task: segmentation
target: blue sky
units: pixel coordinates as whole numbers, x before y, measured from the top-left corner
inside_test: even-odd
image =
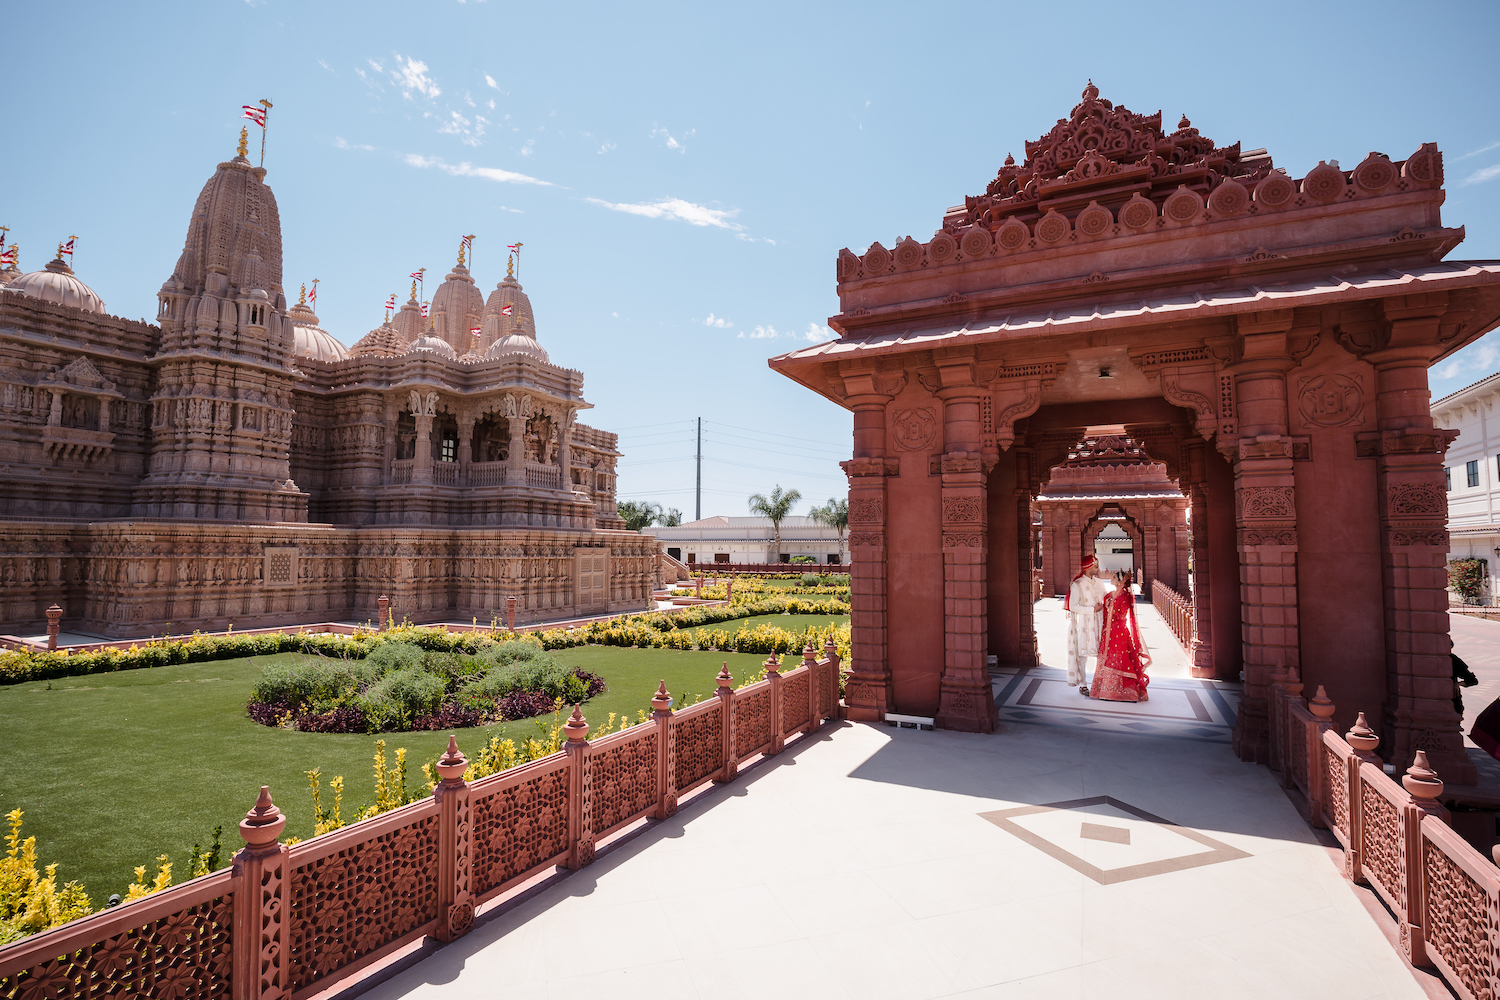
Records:
[[[932,233],[946,207],[982,190],[1002,160],[1067,113],[1090,76],[1107,97],[1140,112],[1184,113],[1217,142],[1266,147],[1296,177],[1324,158],[1355,165],[1373,148],[1399,159],[1431,140],[1447,155],[1446,224],[1469,227],[1453,258],[1500,258],[1500,111],[1492,98],[1500,4],[1406,4],[1260,3],[1250,6],[1159,3],[1114,14],[1117,5],[939,4],[574,5],[465,2],[331,4],[206,0],[180,4],[25,4],[8,8],[0,215],[29,270],[44,264],[57,240],[79,234],[76,267],[116,314],[148,317],[179,252],[194,197],[216,163],[234,152],[241,104],[273,100],[266,167],[281,207],[287,288],[319,278],[321,324],[348,344],[381,322],[381,303],[419,266],[442,280],[462,234],[476,233],[476,278],[487,291],[503,275],[505,243],[525,242],[521,279],[536,306],[539,336],[555,362],[584,370],[589,423],[622,433],[621,495],[693,511],[693,425],[704,418],[704,514],[744,514],[746,495],[782,484],[817,502],[845,491],[836,461],[849,453],[850,416],[766,369],[765,358],[827,335],[837,250]],[[1500,368],[1500,334],[1492,334],[1434,369],[1433,391],[1440,396]]]

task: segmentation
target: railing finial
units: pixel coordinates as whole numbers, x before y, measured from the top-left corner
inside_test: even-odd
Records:
[[[586,740],[589,727],[582,713],[580,705],[575,705],[569,719],[563,727],[566,738],[569,742],[576,743]]]
[[[239,830],[242,838],[250,848],[259,848],[274,844],[286,826],[286,818],[274,803],[268,786],[262,786],[256,804],[239,823]]]

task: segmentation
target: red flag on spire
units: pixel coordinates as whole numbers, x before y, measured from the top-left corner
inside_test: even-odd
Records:
[[[429,304],[424,301],[421,305],[421,315],[424,319],[428,317],[428,312]]]
[[[384,308],[388,310],[393,310],[396,306],[396,296],[393,292],[388,298],[385,304]]]
[[[425,273],[425,268],[422,268],[410,274],[410,278],[421,281]]]
[[[73,236],[59,246],[59,255],[66,255],[70,257],[74,254],[74,244],[76,240],[77,236]]]
[[[503,315],[508,316],[513,315],[514,307],[514,303],[506,303],[499,312]]]
[[[312,289],[309,295],[309,300],[312,305],[315,306],[317,299],[317,287],[320,279],[314,279],[312,283]]]
[[[264,108],[250,105],[244,105],[243,110],[242,117],[250,120],[264,129],[266,124],[266,113]]]

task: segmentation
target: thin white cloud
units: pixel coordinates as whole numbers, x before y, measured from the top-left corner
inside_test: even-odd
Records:
[[[363,151],[367,152],[374,151],[375,147],[373,145],[359,144],[353,144],[348,142],[342,137],[336,137],[334,144],[336,148],[346,150]]]
[[[499,90],[498,82],[493,77],[488,74],[484,74],[484,78],[487,85],[492,89]]]
[[[519,154],[524,157],[529,157],[534,153],[535,139],[528,139],[523,145],[519,151]]]
[[[487,103],[488,108],[493,111],[496,109],[496,104],[494,100],[490,99]]]
[[[407,154],[404,159],[408,165],[421,168],[435,168],[454,176],[469,176],[482,178],[501,183],[524,184],[544,186],[552,186],[551,182],[544,181],[527,175],[498,168],[486,167],[478,167],[466,161],[458,164],[450,164],[437,157],[425,157],[419,154]]]
[[[605,141],[600,147],[597,152],[599,154],[604,154],[612,151],[617,148],[617,144],[613,142],[609,142]]]
[[[367,58],[367,64],[377,73],[384,73],[383,65],[379,62],[372,58]]]
[[[683,134],[683,143],[673,137],[666,128],[656,127],[649,134],[651,138],[664,138],[666,148],[680,153],[685,152],[685,140],[694,136],[696,130],[692,129]]]
[[[743,241],[750,242],[760,242],[775,246],[776,244],[774,239],[762,237],[753,237],[741,232],[736,234],[737,238]]]
[[[1500,363],[1500,333],[1491,332],[1430,372],[1432,380],[1440,381],[1464,377],[1465,382],[1486,376],[1495,372]],[[1437,391],[1434,396],[1442,395],[1444,391]]]
[[[410,98],[413,91],[429,99],[436,99],[442,92],[428,72],[428,66],[422,61],[403,57],[398,54],[395,58],[395,64],[390,74],[402,91],[403,96]],[[372,59],[371,65],[376,65]]]
[[[323,59],[317,59],[318,65],[324,69],[330,72],[335,72],[331,66]]]
[[[1500,164],[1479,169],[1459,183],[1464,186],[1487,182],[1500,177]]]
[[[779,331],[772,325],[758,325],[748,332],[743,331],[737,334],[736,339],[765,340],[787,339],[796,341],[819,342],[834,338],[835,334],[830,328],[816,323],[809,323],[806,331],[798,332],[794,330]]]
[[[675,198],[668,198],[650,203],[613,203],[589,196],[588,202],[616,211],[656,219],[667,219],[683,221],[695,226],[705,227],[710,226],[738,232],[742,227],[731,221],[739,210],[717,210]]]
[[[704,321],[705,326],[721,329],[733,328],[734,323],[722,317],[717,317],[711,312]]]
[[[437,130],[443,134],[457,135],[465,145],[476,146],[480,144],[480,140],[484,133],[487,121],[483,116],[475,115],[472,120],[455,111],[450,111],[450,118]]]
[[[1500,148],[1500,139],[1489,143],[1475,150],[1457,157],[1457,160],[1463,160]]]

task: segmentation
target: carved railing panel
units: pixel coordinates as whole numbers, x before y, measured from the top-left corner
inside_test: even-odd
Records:
[[[675,758],[676,775],[674,784],[679,794],[714,776],[724,765],[723,706],[716,701],[702,703],[675,715],[672,723],[676,731]]]
[[[601,739],[592,748],[593,808],[595,837],[605,837],[616,828],[643,816],[655,806],[656,793],[658,735],[655,726],[642,725]]]
[[[473,836],[475,895],[482,898],[539,868],[556,863],[568,852],[569,776],[567,758],[559,755],[474,782],[472,802],[474,830]]]
[[[771,741],[771,695],[769,681],[762,681],[736,692],[735,751],[736,760],[742,761],[768,747]]]
[[[0,997],[43,1000],[119,996],[184,1000],[208,1000],[229,995],[234,956],[232,948],[233,879],[227,870],[175,887],[172,895],[156,894],[130,906],[100,912],[52,932],[25,939],[0,951]]]
[[[1346,849],[1350,847],[1350,835],[1347,766],[1347,746],[1342,754],[1334,743],[1343,743],[1334,733],[1326,733],[1322,750],[1327,802],[1325,817],[1328,827]]]
[[[1436,817],[1424,817],[1421,826],[1422,865],[1425,872],[1423,906],[1426,953],[1430,959],[1464,1000],[1492,999],[1495,995],[1497,951],[1500,940],[1500,872]]]
[[[1152,580],[1151,591],[1153,605],[1186,651],[1191,651],[1193,642],[1194,616],[1194,608],[1192,602],[1159,580]]]
[[[808,724],[810,709],[810,688],[811,674],[806,668],[800,668],[783,675],[782,692],[784,706],[782,716],[782,731],[784,735],[797,731]]]
[[[438,812],[431,799],[292,847],[289,887],[290,918],[289,985],[296,992],[391,944],[426,928],[437,918]]]
[[[1402,881],[1400,822],[1397,806],[1373,780],[1372,770],[1379,772],[1372,764],[1361,767],[1360,790],[1360,858],[1362,872],[1398,915],[1404,910],[1401,891]],[[1399,791],[1383,774],[1378,774],[1383,783]]]
[[[458,471],[459,467],[456,462],[438,461],[433,463],[433,483],[441,485],[456,485],[458,480]]]

